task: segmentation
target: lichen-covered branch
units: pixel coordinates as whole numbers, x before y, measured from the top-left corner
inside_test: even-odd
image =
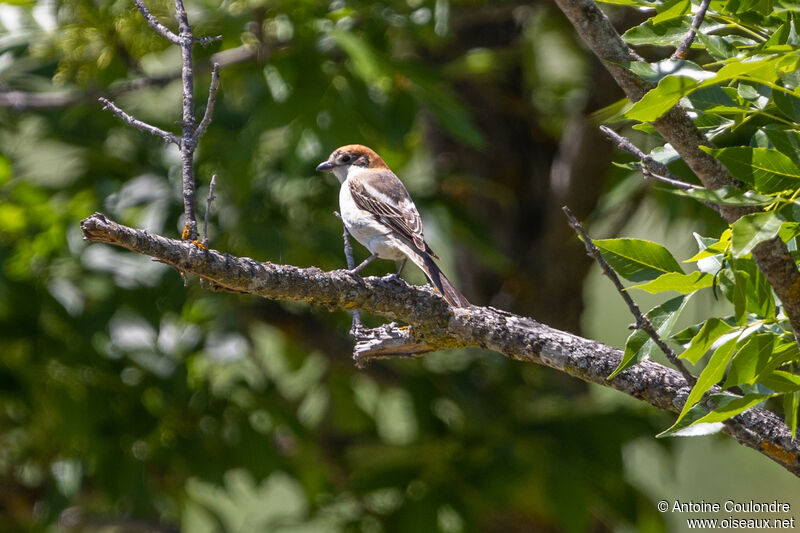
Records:
[[[408,324],[408,328],[394,328],[387,336],[397,336],[396,331],[405,331],[394,341],[403,345],[404,355],[420,354],[432,350],[451,348],[480,347],[495,351],[511,359],[544,365],[567,373],[580,379],[616,389],[664,410],[679,412],[688,394],[690,386],[678,372],[651,361],[646,361],[623,372],[611,381],[607,379],[622,357],[620,350],[549,327],[530,319],[489,307],[452,308],[437,294],[427,287],[414,287],[393,276],[361,278],[344,270],[324,271],[315,267],[303,268],[236,257],[190,243],[155,235],[118,224],[98,213],[81,222],[84,237],[89,241],[117,245],[138,253],[153,257],[183,273],[193,274],[220,288],[278,300],[303,301],[333,310],[361,310]],[[800,441],[791,439],[790,432],[779,417],[763,409],[752,409],[726,422],[725,431],[741,443],[757,450],[800,477]],[[391,356],[391,352],[375,353],[362,358]],[[407,349],[413,343],[418,347],[417,351]]]
[[[557,4],[596,56],[601,59],[609,72],[631,101],[638,101],[644,94],[656,86],[621,66],[626,62],[643,60],[622,39],[606,16],[593,0],[555,0]],[[695,126],[681,105],[677,105],[653,123],[654,128],[677,152],[706,188],[717,189],[726,185],[740,185],[715,158],[701,150],[700,146],[713,146]],[[759,268],[780,299],[797,338],[800,343],[800,274],[786,245],[779,237],[759,244],[753,251],[753,256]],[[755,212],[756,208],[735,206],[720,206],[719,213],[729,224],[746,214]]]

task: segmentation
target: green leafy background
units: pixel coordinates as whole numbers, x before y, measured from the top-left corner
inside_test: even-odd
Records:
[[[95,97],[111,90],[116,103],[141,119],[173,131],[180,114],[179,52],[153,33],[127,0],[56,0],[49,2],[0,2],[0,90],[56,94],[76,100],[65,108],[0,110],[0,531],[121,530],[136,523],[188,531],[662,531],[675,528],[681,516],[657,513],[654,503],[662,499],[779,499],[800,508],[795,479],[765,458],[720,436],[697,439],[655,439],[675,418],[612,391],[479,350],[443,352],[355,369],[350,359],[349,314],[208,291],[145,257],[82,241],[78,221],[97,210],[132,226],[177,237],[182,223],[178,152],[102,110]],[[617,295],[590,265],[558,209],[565,202],[591,223],[592,235],[651,240],[617,242],[616,260],[635,260],[636,280],[654,290],[701,291],[668,320],[676,341],[689,342],[707,317],[732,315],[732,327],[746,327],[759,312],[777,324],[775,303],[747,261],[754,242],[774,235],[794,239],[795,135],[797,112],[796,86],[791,59],[797,37],[788,9],[775,1],[768,13],[736,14],[738,24],[772,23],[759,65],[726,64],[707,77],[700,63],[727,60],[752,43],[747,38],[709,33],[700,38],[699,64],[640,66],[670,98],[691,102],[701,112],[703,129],[725,141],[714,155],[755,192],[727,195],[728,201],[771,206],[769,214],[722,240],[724,225],[701,204],[655,189],[624,165],[611,167],[612,151],[585,117],[621,96],[550,3],[436,1],[187,0],[198,35],[223,35],[223,40],[195,52],[201,63],[217,52],[252,45],[248,59],[224,69],[213,122],[197,153],[198,197],[205,198],[212,173],[219,176],[209,231],[211,246],[240,256],[331,269],[344,265],[334,180],[313,171],[334,147],[355,141],[371,145],[402,176],[422,213],[427,235],[447,272],[472,301],[529,315],[546,323],[623,347],[631,319]],[[689,1],[657,4],[657,16],[625,34],[631,43],[674,44],[686,31]],[[699,242],[708,255],[696,263],[710,277],[725,263],[731,274],[718,276],[715,286],[727,299],[715,300],[706,278],[678,263],[697,253]],[[674,154],[633,130],[654,157],[687,174]],[[737,381],[756,386],[758,364],[739,364]],[[197,67],[197,101],[203,109],[209,69]],[[159,19],[170,25],[171,1],[147,2]],[[146,89],[116,92],[127,79],[157,80]],[[611,11],[627,28],[643,22],[629,9]],[[634,291],[645,309],[671,299]],[[791,387],[792,378],[772,372],[772,391]],[[658,110],[633,106],[628,117],[648,120]],[[382,275],[395,266],[377,261],[364,274]],[[550,172],[567,162],[577,171],[570,177]],[[755,344],[742,352],[758,363],[761,352]],[[408,268],[407,280],[422,284],[422,274]]]

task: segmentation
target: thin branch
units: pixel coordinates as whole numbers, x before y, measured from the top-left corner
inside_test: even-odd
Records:
[[[224,38],[220,35],[215,36],[195,37],[195,41],[202,46],[205,47],[215,42],[220,41]]]
[[[169,41],[176,45],[180,44],[179,36],[177,35],[164,25],[159,22],[149,10],[142,0],[134,0],[136,6],[139,10],[143,17],[148,23],[154,31]]]
[[[194,140],[195,144],[199,142],[200,138],[204,135],[211,122],[214,107],[216,99],[216,95],[219,85],[219,72],[220,66],[218,63],[214,63],[212,70],[211,79],[207,104],[203,117],[194,135]]]
[[[635,156],[642,162],[644,171],[645,167],[653,178],[683,190],[703,188],[686,182],[676,175],[671,172],[666,165],[654,159],[634,145],[630,140],[618,134],[613,130],[605,125],[598,128],[620,149],[628,152]]]
[[[696,379],[683,364],[675,353],[659,335],[649,320],[641,311],[622,284],[618,276],[603,257],[591,238],[568,207],[564,205],[563,210],[569,220],[570,225],[580,237],[584,244],[588,255],[598,263],[606,276],[610,279],[625,302],[636,320],[635,327],[646,332],[669,360],[679,371],[691,386],[695,383]]]
[[[182,0],[175,0],[175,11],[179,26],[178,43],[181,49],[182,109],[182,137],[181,141],[182,183],[182,192],[184,207],[184,228],[181,236],[182,240],[195,241],[198,235],[198,231],[195,202],[194,151],[196,146],[195,131],[194,102],[194,95],[193,46],[195,41]]]
[[[394,278],[361,277],[342,270],[326,272],[314,267],[302,268],[234,257],[211,249],[202,251],[192,244],[120,225],[98,213],[81,222],[84,238],[90,241],[108,243],[156,258],[177,269],[203,278],[215,287],[277,300],[303,301],[332,310],[360,309],[391,320],[397,320],[411,325],[407,340],[414,340],[433,350],[469,347],[479,347],[495,351],[511,359],[548,366],[583,380],[618,390],[661,409],[679,413],[689,393],[686,381],[678,372],[652,361],[645,361],[622,372],[613,380],[606,379],[623,358],[620,350],[552,328],[525,317],[486,307],[452,308],[428,286],[413,286]],[[790,431],[778,416],[763,409],[754,408],[726,421],[724,431],[742,444],[756,450],[800,478],[800,439],[792,440]]]
[[[343,234],[344,252],[346,260],[347,270],[354,270],[355,266],[353,250],[347,229],[344,225],[344,222],[341,215],[337,210],[334,213],[336,217],[343,221]],[[363,328],[361,320],[360,311],[356,309],[352,311],[352,324],[350,332],[351,336],[356,337]]]
[[[206,202],[206,208],[204,216],[203,237],[203,242],[202,240],[203,247],[207,249],[208,245],[208,232],[209,214],[211,210],[211,206],[213,201],[216,197],[214,194],[216,184],[217,174],[213,174],[209,184],[209,190]]]
[[[710,0],[702,0],[702,1],[694,17],[689,31],[684,39],[676,49],[671,58],[674,59],[685,59],[695,38],[696,34],[702,22],[710,3]]]
[[[136,128],[156,136],[163,138],[166,142],[170,142],[180,146],[181,142],[177,136],[171,133],[149,124],[135,118],[118,107],[112,102],[102,97],[98,99],[103,105],[103,109],[108,109],[128,124]]]

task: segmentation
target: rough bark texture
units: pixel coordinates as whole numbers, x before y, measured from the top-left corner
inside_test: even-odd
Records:
[[[593,0],[555,0],[558,5],[590,48],[604,63],[606,67],[631,101],[638,101],[647,92],[655,86],[618,65],[627,61],[642,60],[621,38],[605,15]],[[707,189],[716,189],[724,185],[738,185],[721,163],[708,154],[700,150],[700,146],[713,146],[695,126],[684,110],[678,105],[652,123],[656,130],[677,152]],[[800,333],[800,275],[785,243],[778,238],[758,245],[753,251],[753,256],[758,266],[780,299],[797,337]],[[720,213],[729,224],[753,210],[746,208],[721,206]]]
[[[689,385],[679,373],[652,361],[646,361],[627,370],[611,381],[606,379],[622,358],[620,350],[555,329],[530,319],[489,307],[452,308],[428,287],[413,287],[398,278],[362,278],[343,270],[326,272],[314,267],[307,268],[259,262],[249,258],[238,258],[193,244],[151,234],[115,223],[101,214],[94,214],[81,223],[84,236],[89,241],[113,244],[152,257],[185,273],[194,274],[220,288],[274,299],[303,301],[328,308],[346,310],[359,309],[394,320],[400,320],[410,325],[400,343],[414,341],[422,352],[434,349],[470,347],[484,347],[515,360],[545,365],[586,381],[614,388],[664,410],[679,411],[689,392]],[[757,450],[800,477],[800,441],[791,439],[788,429],[775,414],[761,409],[753,409],[728,421],[725,431],[741,443]]]

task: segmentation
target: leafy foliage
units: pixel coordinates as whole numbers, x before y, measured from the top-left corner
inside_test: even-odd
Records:
[[[679,195],[717,204],[764,208],[736,220],[718,239],[695,236],[701,250],[687,262],[696,263],[697,270],[687,275],[681,271],[634,278],[628,265],[649,262],[654,244],[641,241],[617,240],[606,241],[604,250],[626,245],[626,264],[610,261],[620,275],[634,281],[649,281],[634,287],[653,293],[677,291],[688,297],[700,291],[719,291],[730,304],[731,314],[712,318],[672,337],[685,361],[704,365],[675,425],[661,435],[696,434],[689,426],[718,423],[771,398],[781,398],[786,424],[796,433],[800,352],[792,330],[773,291],[751,257],[753,249],[763,242],[778,238],[786,242],[792,252],[797,252],[800,184],[800,152],[798,148],[800,92],[800,39],[797,32],[798,8],[794,3],[712,1],[691,48],[693,60],[668,59],[651,63],[636,62],[626,65],[634,74],[657,85],[624,112],[624,118],[640,122],[636,129],[652,131],[648,125],[679,102],[719,148],[702,147],[742,183],[742,189],[674,191]],[[700,2],[687,0],[656,2],[634,0],[616,3],[655,10],[655,14],[622,36],[629,44],[674,47],[684,40]],[[629,338],[624,359],[613,375],[653,353],[636,330]],[[660,335],[667,335],[684,307],[672,305],[667,318],[663,310],[673,299],[649,312],[658,317]],[[656,158],[667,149],[659,147],[650,154]],[[716,386],[735,395],[711,391]],[[667,163],[678,165],[675,156]]]

